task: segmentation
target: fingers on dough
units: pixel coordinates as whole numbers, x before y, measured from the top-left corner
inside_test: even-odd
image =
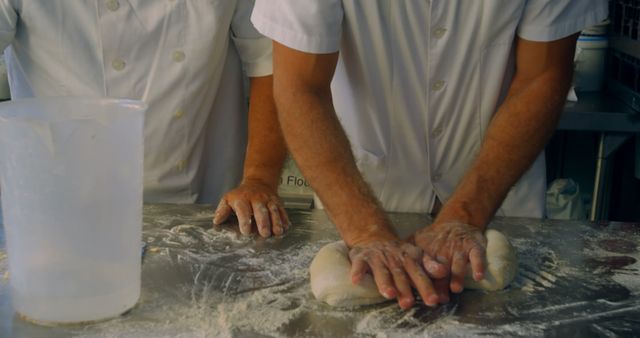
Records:
[[[378,291],[375,283],[370,274],[365,274],[360,284],[352,284],[351,279],[351,265],[348,255],[348,249],[342,240],[325,246],[317,253],[310,266],[311,291],[317,299],[332,306],[343,307],[349,307],[374,304],[388,301]],[[470,264],[464,282],[464,289],[478,289],[490,291],[501,290],[510,284],[515,277],[517,268],[517,259],[515,250],[506,237],[497,230],[490,229],[485,232],[487,243],[484,280],[478,281],[473,280]]]

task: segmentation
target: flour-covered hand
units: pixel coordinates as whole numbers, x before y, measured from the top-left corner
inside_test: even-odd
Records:
[[[450,273],[445,277],[438,276],[435,287],[439,294],[441,303],[448,301],[449,288],[454,293],[462,292],[464,279],[470,264],[474,280],[478,281],[484,278],[485,265],[484,260],[486,248],[486,239],[481,228],[460,222],[452,222],[440,223],[436,221],[433,225],[421,229],[415,233],[415,244],[424,251],[423,264],[429,275],[433,277],[435,266],[444,265]],[[438,268],[438,274],[442,273]]]
[[[407,309],[413,306],[415,301],[411,287],[417,290],[426,305],[433,306],[437,304],[438,299],[431,282],[421,264],[422,256],[422,250],[412,244],[396,240],[379,240],[368,243],[354,245],[348,254],[352,264],[351,276],[354,284],[359,283],[366,272],[371,272],[379,291],[387,299],[397,298],[400,308]]]
[[[289,220],[286,212],[275,190],[266,185],[259,182],[244,182],[235,189],[227,193],[221,200],[217,208],[213,221],[214,224],[220,224],[227,220],[235,212],[241,233],[246,235],[251,233],[254,228],[254,219],[255,221],[255,227],[260,236],[264,237],[268,237],[272,235],[282,235],[290,226]]]

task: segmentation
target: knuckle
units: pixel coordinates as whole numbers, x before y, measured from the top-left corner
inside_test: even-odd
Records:
[[[427,275],[422,269],[418,269],[418,272],[417,270],[416,275],[420,280],[425,281],[427,280]]]
[[[404,270],[400,268],[396,267],[395,267],[391,269],[392,273],[397,274],[398,274],[398,277],[404,277]]]

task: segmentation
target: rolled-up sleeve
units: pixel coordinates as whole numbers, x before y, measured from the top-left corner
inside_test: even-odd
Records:
[[[251,22],[250,18],[254,3],[254,0],[238,0],[238,4],[235,11],[231,29],[231,37],[237,49],[243,64],[244,72],[250,77],[255,77],[266,76],[272,74],[272,44],[270,39],[264,36],[257,31]]]
[[[309,53],[330,53],[338,51],[340,43],[343,15],[342,1],[338,0],[257,0],[251,19],[256,28],[263,34],[280,43],[290,48]]]
[[[599,23],[607,18],[608,12],[608,4],[607,0],[527,0],[523,16],[518,28],[518,35],[524,39],[534,41],[550,41],[557,40],[578,32],[588,27]]]
[[[4,50],[13,40],[16,32],[17,14],[14,8],[14,6],[11,0],[0,0],[0,52]]]

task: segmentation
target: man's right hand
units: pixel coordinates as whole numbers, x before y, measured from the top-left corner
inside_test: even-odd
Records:
[[[411,307],[415,301],[411,286],[418,290],[426,305],[436,305],[438,299],[431,282],[422,266],[422,251],[412,244],[401,242],[394,234],[384,212],[371,189],[358,170],[347,135],[344,131],[333,107],[331,84],[339,57],[338,52],[323,54],[308,53],[293,49],[274,41],[273,49],[274,93],[281,128],[289,149],[298,166],[322,201],[330,218],[336,226],[341,236],[351,249],[349,254],[352,264],[352,282],[360,282],[364,273],[371,272],[381,294],[388,298],[397,298],[400,306],[405,309]]]
[[[422,266],[423,253],[421,249],[411,244],[402,241],[385,239],[362,244],[354,245],[348,254],[352,264],[351,275],[353,284],[358,284],[367,272],[372,273],[379,292],[387,299],[397,298],[399,306],[404,309],[408,309],[414,305],[415,301],[411,287],[416,289],[427,306],[435,306],[439,299],[431,281]]]

